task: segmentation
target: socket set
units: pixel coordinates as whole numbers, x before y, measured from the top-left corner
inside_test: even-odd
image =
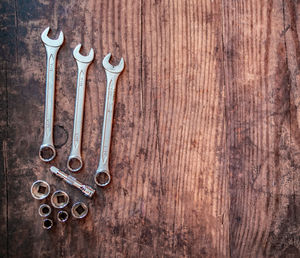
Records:
[[[45,47],[47,60],[46,73],[45,111],[44,118],[44,131],[43,140],[39,150],[39,156],[41,160],[47,163],[53,160],[56,156],[56,152],[53,139],[54,112],[55,100],[55,89],[56,61],[58,52],[64,41],[64,33],[61,31],[57,39],[52,39],[47,36],[51,27],[47,27],[41,34],[41,39]],[[107,186],[111,181],[111,176],[109,168],[109,158],[114,107],[115,95],[118,78],[125,66],[123,58],[122,57],[118,65],[114,66],[109,63],[111,56],[111,52],[103,58],[102,64],[106,74],[106,94],[104,115],[99,163],[93,178],[96,185],[102,187]],[[73,130],[71,150],[66,165],[68,170],[75,173],[81,170],[84,163],[81,154],[81,143],[84,113],[85,90],[88,68],[94,59],[94,51],[92,47],[87,56],[80,54],[81,44],[78,44],[73,51],[73,56],[76,62],[78,68],[75,106]],[[61,209],[57,212],[56,219],[63,223],[67,221],[70,213],[74,218],[81,219],[87,216],[88,210],[88,206],[82,202],[78,202],[74,203],[69,212],[63,209],[68,206],[70,199],[67,193],[61,190],[53,192],[50,199],[50,203],[44,203],[40,205],[38,212],[43,219],[43,229],[51,229],[53,226],[52,208]],[[52,174],[60,178],[68,184],[80,190],[86,197],[91,198],[95,192],[94,188],[81,182],[74,177],[52,165],[49,170]],[[49,196],[50,192],[50,185],[46,182],[42,180],[38,180],[31,185],[31,193],[34,199],[43,200]]]
[[[50,201],[51,206],[46,203],[40,204],[38,211],[39,215],[44,219],[42,225],[44,229],[50,229],[54,226],[53,219],[55,216],[51,216],[52,212],[53,214],[52,208],[60,210],[57,213],[56,217],[57,221],[63,223],[67,221],[71,212],[73,218],[77,219],[81,219],[85,217],[88,213],[88,206],[83,202],[75,202],[72,206],[69,212],[65,210],[68,205],[70,201],[69,195],[64,191],[58,190],[53,192],[51,196]],[[33,198],[39,200],[46,200],[50,193],[50,187],[48,183],[42,180],[38,180],[32,184],[31,189],[31,193]]]

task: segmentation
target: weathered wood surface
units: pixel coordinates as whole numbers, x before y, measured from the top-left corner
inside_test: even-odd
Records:
[[[300,257],[300,92],[299,88],[300,48],[300,2],[290,0],[246,1],[224,0],[186,1],[146,0],[134,1],[13,1],[5,0],[0,3],[1,11],[1,72],[1,172],[0,176],[1,230],[0,257],[250,257]],[[119,79],[116,100],[110,167],[113,178],[112,183],[105,189],[97,189],[96,197],[89,201],[78,192],[51,175],[49,171],[50,164],[44,164],[38,157],[38,150],[42,140],[45,84],[45,50],[39,35],[48,25],[54,30],[53,37],[57,35],[56,31],[63,30],[66,40],[58,55],[56,84],[55,141],[58,156],[51,164],[65,170],[71,143],[76,87],[76,64],[72,56],[72,50],[78,43],[82,43],[86,54],[92,46],[95,51],[95,59],[88,72],[82,151],[85,167],[76,177],[93,186],[93,176],[98,163],[105,95],[105,74],[101,65],[102,59],[108,52],[112,52],[116,64],[121,56],[126,60],[126,67]],[[81,199],[89,204],[90,214],[82,221],[71,220],[65,225],[58,224],[49,232],[43,231],[37,210],[40,202],[31,199],[30,186],[37,179],[44,179],[51,184],[52,190],[61,189],[68,191],[72,203]]]

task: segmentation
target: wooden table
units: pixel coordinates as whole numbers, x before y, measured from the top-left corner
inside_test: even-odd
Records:
[[[2,0],[1,5],[1,114],[1,170],[0,179],[1,227],[0,257],[11,257],[300,257],[300,74],[300,2],[290,0],[211,0],[169,1],[165,0],[55,1],[18,1]],[[92,46],[95,51],[95,59],[88,72],[82,147],[82,153],[85,164],[84,169],[75,176],[87,184],[94,185],[93,176],[99,161],[106,81],[101,59],[110,51],[116,65],[122,56],[127,64],[119,79],[116,100],[110,163],[112,183],[104,189],[97,188],[97,195],[91,200],[49,173],[49,166],[54,165],[65,170],[71,144],[76,88],[77,67],[72,55],[73,48],[79,43],[83,44],[83,54],[87,54]],[[48,25],[53,29],[50,36],[55,38],[62,29],[66,40],[58,54],[55,111],[55,141],[57,156],[51,164],[42,163],[37,154],[42,140],[44,111],[46,58],[40,34]],[[72,218],[64,225],[57,222],[53,213],[55,225],[51,231],[43,230],[37,209],[42,202],[34,200],[30,193],[31,184],[39,178],[50,183],[52,192],[61,188],[69,193],[72,202],[83,201],[89,205],[89,214],[85,219],[78,221]]]

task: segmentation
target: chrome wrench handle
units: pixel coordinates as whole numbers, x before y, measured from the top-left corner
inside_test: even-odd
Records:
[[[109,161],[109,157],[111,137],[111,133],[113,117],[114,102],[114,98],[117,78],[119,74],[113,74],[109,72],[106,72],[107,80],[106,98],[105,107],[103,126],[102,133],[102,137],[100,153],[100,158],[98,167],[96,173],[105,173],[108,177],[106,182],[103,184],[107,184],[110,182]],[[103,186],[101,183],[99,185]]]
[[[44,131],[43,141],[40,147],[39,151],[39,155],[40,159],[46,162],[53,160],[56,155],[55,147],[53,143],[53,132],[54,110],[55,88],[56,61],[57,53],[64,40],[62,31],[57,40],[53,40],[49,39],[47,35],[50,29],[49,27],[44,30],[41,36],[43,42],[46,50],[47,58],[46,84],[45,105]]]
[[[108,185],[111,179],[109,168],[109,158],[111,139],[111,135],[113,118],[114,108],[115,94],[118,77],[124,68],[124,62],[122,58],[118,66],[114,67],[108,63],[110,58],[111,54],[108,54],[103,61],[103,65],[105,69],[107,81],[106,92],[106,96],[104,116],[102,135],[99,164],[95,174],[94,179],[97,185],[102,187]],[[101,175],[105,177],[103,181],[100,177]]]
[[[81,149],[82,129],[83,115],[84,109],[85,89],[85,85],[86,73],[88,65],[77,61],[78,71],[77,86],[76,95],[75,112],[74,119],[73,134],[71,151],[69,156],[67,166],[68,164],[68,169],[74,172],[79,171],[81,168],[83,164],[81,156]],[[71,167],[71,163],[70,165],[72,159],[76,159],[78,160],[80,165],[79,166],[75,168]]]
[[[68,159],[67,166],[70,171],[75,172],[79,171],[83,167],[83,163],[81,155],[81,149],[82,129],[84,109],[86,78],[87,70],[94,57],[93,49],[91,49],[88,56],[82,56],[79,52],[81,47],[80,43],[73,51],[74,58],[76,59],[78,70],[77,83],[76,98],[74,119],[73,134],[71,151]]]

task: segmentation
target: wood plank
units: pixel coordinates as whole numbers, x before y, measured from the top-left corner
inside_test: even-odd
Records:
[[[1,37],[0,38],[1,45],[0,52],[0,165],[1,163],[0,172],[0,247],[0,257],[8,257],[8,250],[7,246],[8,240],[8,199],[7,178],[8,168],[7,164],[9,143],[10,144],[8,136],[8,117],[9,113],[8,106],[8,89],[13,83],[9,75],[14,71],[10,64],[14,62],[16,57],[16,36],[15,30],[16,26],[15,21],[15,6],[13,2],[9,1],[2,1],[0,5],[1,20],[0,33]]]
[[[300,179],[299,172],[299,75],[300,60],[299,33],[299,3],[291,0],[211,1],[152,0],[148,1],[89,0],[84,2],[22,1],[4,1],[0,4],[2,17],[0,58],[1,132],[0,210],[0,256],[25,257],[207,257],[299,257],[299,195]],[[54,165],[64,170],[71,146],[76,87],[77,66],[71,51],[79,43],[83,43],[83,53],[87,54],[92,46],[95,51],[95,59],[88,72],[82,150],[84,169],[75,176],[80,180],[94,187],[93,176],[98,163],[104,106],[106,77],[102,65],[102,58],[110,51],[113,55],[112,63],[117,64],[121,56],[125,59],[126,67],[118,82],[110,162],[112,182],[106,189],[97,189],[96,197],[88,201],[78,190],[73,189],[50,174],[49,167]],[[38,150],[42,139],[45,89],[45,50],[39,35],[48,26],[54,29],[51,36],[56,37],[62,29],[66,40],[58,55],[56,88],[55,137],[57,156],[53,162],[46,164],[38,159]],[[50,182],[52,191],[59,189],[66,190],[71,198],[71,203],[81,200],[89,205],[90,213],[82,222],[71,218],[64,226],[57,222],[50,232],[43,231],[37,210],[41,202],[34,201],[30,194],[30,186],[37,178]]]
[[[225,79],[226,88],[227,150],[229,154],[230,184],[230,248],[232,257],[298,257],[300,248],[299,237],[299,222],[296,215],[299,210],[299,187],[294,186],[299,183],[299,176],[297,172],[299,161],[297,136],[298,126],[290,80],[291,71],[286,60],[296,60],[292,53],[287,52],[288,43],[285,39],[290,32],[286,32],[287,21],[285,12],[284,1],[270,0],[272,1],[229,1],[223,2]]]
[[[155,195],[145,191],[146,197],[150,205],[146,206],[153,224],[161,228],[163,233],[157,232],[159,254],[180,257],[189,256],[226,257],[229,252],[228,246],[227,197],[227,178],[224,154],[221,148],[225,145],[224,116],[224,89],[222,83],[222,38],[221,1],[187,1],[144,1],[143,18],[143,87],[142,98],[144,109],[150,121],[149,127],[145,127],[148,135],[153,135],[148,142],[155,149],[154,164],[150,165],[144,188],[153,188]]]

